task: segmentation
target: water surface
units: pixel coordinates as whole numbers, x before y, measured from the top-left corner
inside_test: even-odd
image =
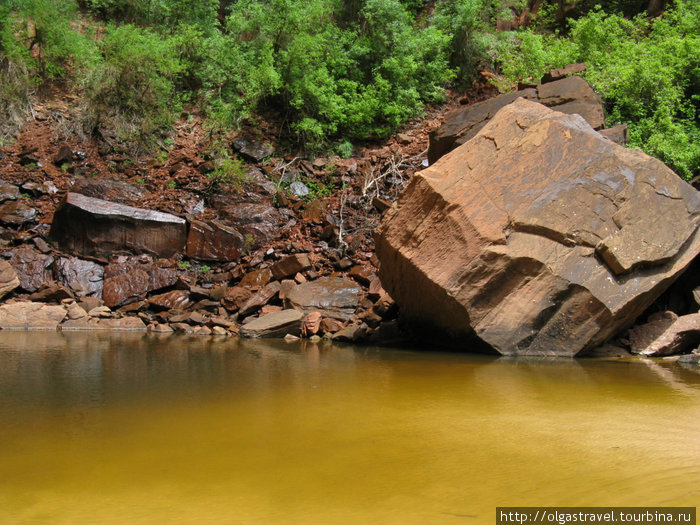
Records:
[[[494,524],[496,506],[642,506],[696,505],[700,498],[700,373],[673,363],[582,360],[526,361],[439,352],[416,352],[374,348],[181,337],[151,338],[138,335],[0,332],[0,524],[367,524]]]

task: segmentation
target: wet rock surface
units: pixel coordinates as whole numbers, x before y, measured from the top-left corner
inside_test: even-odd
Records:
[[[575,355],[597,346],[632,322],[679,276],[700,250],[697,228],[700,217],[699,193],[658,161],[636,150],[626,150],[602,138],[579,116],[559,113],[521,98],[500,111],[476,137],[412,179],[397,207],[387,213],[377,237],[377,252],[382,263],[379,277],[406,317],[460,339],[474,335],[504,355]]]

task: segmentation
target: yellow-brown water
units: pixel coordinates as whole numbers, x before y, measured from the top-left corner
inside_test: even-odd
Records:
[[[551,361],[518,361],[457,354],[227,340],[129,337],[105,334],[1,333],[0,338],[0,524],[484,524],[495,523],[495,506],[588,506],[697,505],[700,500],[700,374],[675,364],[659,362]]]

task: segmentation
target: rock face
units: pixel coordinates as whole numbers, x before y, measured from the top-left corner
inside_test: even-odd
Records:
[[[601,137],[579,115],[565,115],[521,98],[502,110],[476,137],[415,176],[394,208],[388,212],[377,233],[377,252],[381,261],[380,280],[413,325],[435,329],[459,339],[476,335],[501,354],[575,356],[597,345],[627,326],[667,288],[700,251],[700,199],[697,192],[663,164],[637,150],[627,150]]]
[[[88,256],[107,256],[120,251],[133,251],[139,253],[148,253],[161,257],[170,257],[184,248],[187,240],[187,226],[185,220],[170,214],[142,209],[84,196],[76,193],[69,193],[56,211],[50,233],[51,238],[57,242],[62,250],[69,251]]]
[[[435,162],[443,155],[474,137],[500,109],[520,98],[534,101],[568,114],[580,114],[596,130],[604,127],[604,114],[602,106],[595,93],[588,83],[580,77],[573,76],[545,84],[503,95],[453,111],[446,116],[444,124],[430,135],[428,158],[431,164]]]

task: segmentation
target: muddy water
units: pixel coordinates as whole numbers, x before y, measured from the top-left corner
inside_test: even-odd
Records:
[[[182,338],[154,339],[103,334],[0,333],[0,524],[365,524],[493,524],[496,506],[541,505],[697,505],[700,500],[700,374],[676,365],[658,362],[552,361],[514,361],[482,356],[228,340],[221,342]]]

